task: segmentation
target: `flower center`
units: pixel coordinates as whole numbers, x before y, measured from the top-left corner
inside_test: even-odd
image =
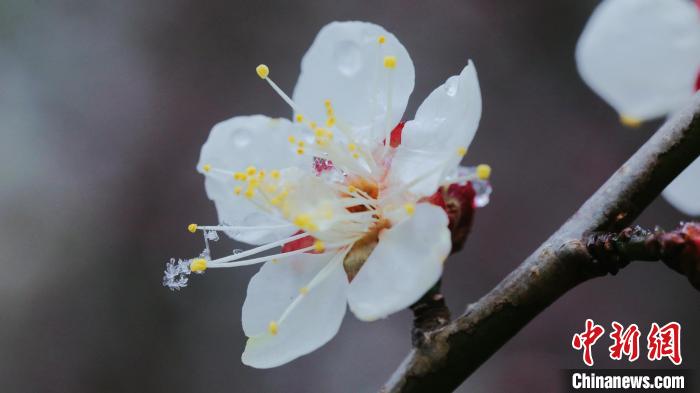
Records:
[[[369,230],[366,235],[354,243],[345,257],[343,264],[345,270],[349,281],[352,281],[359,271],[378,243],[380,234],[382,230],[387,229],[391,227],[389,220],[382,218],[377,221]]]

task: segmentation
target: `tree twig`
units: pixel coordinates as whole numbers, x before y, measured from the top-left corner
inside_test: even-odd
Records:
[[[650,231],[639,226],[627,227],[618,233],[602,232],[591,233],[587,236],[586,243],[588,251],[596,260],[607,264],[612,274],[632,261],[662,261],[672,269],[685,276],[696,289],[700,290],[700,223],[691,222],[684,224],[672,231],[667,232],[657,229]]]
[[[700,92],[694,98],[690,105],[667,121],[648,142],[644,145],[557,231],[517,268],[485,296],[467,308],[464,314],[452,322],[428,334],[428,338],[412,350],[383,388],[381,392],[448,392],[454,390],[476,369],[532,319],[566,292],[584,281],[613,272],[611,265],[593,258],[588,251],[584,239],[588,234],[601,231],[616,232],[628,225],[644,210],[677,175],[700,155]]]

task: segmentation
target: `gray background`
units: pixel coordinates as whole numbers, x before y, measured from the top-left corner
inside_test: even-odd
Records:
[[[184,230],[188,222],[214,223],[215,209],[205,196],[202,179],[193,168],[212,124],[238,114],[289,115],[286,106],[255,76],[254,67],[261,61],[271,65],[277,84],[290,93],[299,71],[300,59],[321,26],[333,20],[366,20],[381,24],[397,35],[411,54],[416,67],[416,87],[407,112],[409,119],[429,92],[473,58],[478,68],[485,106],[480,129],[465,163],[491,163],[495,190],[491,204],[478,212],[473,233],[465,249],[449,260],[444,286],[449,305],[457,312],[488,291],[567,218],[652,133],[658,123],[647,124],[638,130],[622,129],[614,112],[584,85],[576,73],[573,55],[576,39],[597,1],[446,1],[429,5],[420,1],[297,2],[172,1],[1,1],[0,6],[0,247],[3,267],[0,276],[0,380],[6,392],[373,392],[384,382],[409,349],[410,312],[403,312],[376,323],[359,323],[349,313],[337,337],[319,351],[272,371],[247,368],[238,359],[245,343],[239,320],[247,282],[257,267],[210,272],[179,294],[160,287],[163,263],[173,256],[187,257],[201,250],[201,240]],[[611,320],[639,324],[645,336],[650,322],[680,321],[683,325],[683,367],[698,369],[698,294],[681,278],[660,265],[639,263],[626,268],[619,276],[599,279],[576,288],[531,323],[461,386],[464,392],[526,392],[559,389],[560,369],[582,367],[581,354],[570,347],[572,333],[582,330],[587,317],[608,327]],[[638,221],[670,227],[685,218],[660,199]],[[599,365],[611,367],[670,367],[670,362],[613,362],[606,358],[609,339],[603,338],[593,351]]]

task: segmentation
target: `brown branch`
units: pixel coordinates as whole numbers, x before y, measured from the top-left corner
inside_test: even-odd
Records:
[[[450,322],[450,312],[447,306],[443,295],[440,290],[441,282],[438,282],[435,286],[428,291],[420,300],[410,307],[414,315],[413,327],[411,333],[413,346],[417,346],[426,345],[431,332],[444,326]]]
[[[566,292],[584,281],[613,272],[609,263],[597,260],[590,255],[582,239],[589,233],[601,231],[618,232],[633,221],[682,170],[700,155],[700,94],[696,94],[691,104],[666,122],[648,142],[644,145],[556,232],[517,268],[487,294],[467,309],[465,313],[454,321],[428,335],[421,345],[414,348],[383,388],[381,392],[448,392],[454,390],[476,369],[532,319]]]
[[[700,223],[685,223],[673,231],[665,232],[658,229],[652,231],[644,229],[638,226],[628,227],[618,233],[600,232],[589,234],[585,242],[589,252],[597,261],[602,261],[608,265],[613,273],[635,260],[640,261],[662,261],[670,268],[687,277],[690,282],[696,289],[700,290]]]

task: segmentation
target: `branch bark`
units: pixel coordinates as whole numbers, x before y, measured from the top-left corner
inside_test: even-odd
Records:
[[[451,323],[425,334],[381,390],[381,392],[449,392],[454,390],[474,371],[533,318],[570,289],[590,279],[615,272],[620,267],[603,260],[594,259],[589,252],[584,238],[594,232],[617,232],[631,223],[660,193],[674,178],[700,155],[700,94],[696,94],[690,105],[667,121],[596,193],[587,200],[571,218],[518,267],[484,297],[468,307],[465,313]]]

